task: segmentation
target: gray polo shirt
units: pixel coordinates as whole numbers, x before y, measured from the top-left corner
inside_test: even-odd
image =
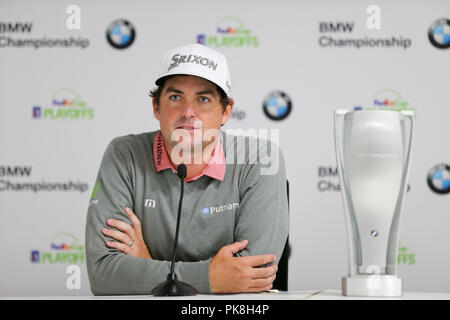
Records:
[[[156,172],[153,153],[155,137],[158,131],[114,138],[107,147],[102,160],[88,209],[85,238],[87,268],[92,292],[97,295],[149,294],[154,287],[165,280],[170,270],[171,255],[173,248],[180,191],[180,179],[171,169]],[[278,264],[288,235],[288,213],[285,169],[282,155],[277,145],[264,140],[248,137],[240,137],[222,133],[221,138],[227,164],[224,179],[220,181],[205,175],[185,184],[183,205],[175,271],[179,280],[189,283],[203,293],[211,293],[209,274],[210,261],[222,247],[237,241],[248,240],[248,247],[237,254],[243,256],[265,254],[276,254]],[[107,227],[106,220],[111,217],[132,224],[124,210],[125,206],[130,207],[141,222],[144,238],[153,260],[131,256],[106,246],[105,241],[112,240],[101,232],[102,228]],[[268,157],[273,160],[267,165]]]

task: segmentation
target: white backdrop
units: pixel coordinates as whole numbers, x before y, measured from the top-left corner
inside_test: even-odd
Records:
[[[436,164],[450,164],[449,88],[450,50],[435,48],[428,38],[429,27],[440,18],[450,19],[450,1],[420,1],[210,1],[19,1],[5,0],[0,3],[0,264],[0,296],[40,295],[88,295],[90,291],[84,260],[84,232],[87,207],[101,158],[108,142],[116,136],[159,129],[148,93],[158,72],[160,57],[170,48],[202,39],[227,56],[230,66],[236,111],[224,129],[280,129],[280,146],[285,156],[291,191],[290,239],[291,247],[289,290],[340,289],[340,278],[347,273],[347,252],[342,201],[338,191],[332,131],[332,111],[338,108],[350,109],[357,105],[372,107],[375,101],[390,101],[417,111],[409,191],[405,199],[400,236],[399,271],[406,291],[450,291],[450,193],[440,194],[432,191],[427,184],[427,175]],[[292,113],[282,121],[270,120],[263,112],[263,100],[271,91],[283,91],[292,100]],[[119,50],[111,46],[105,37],[108,27],[115,19],[125,19],[134,26],[136,38],[128,48]],[[81,29],[67,28],[67,7],[75,3],[81,10]],[[365,26],[368,19],[367,7],[374,4],[380,8],[381,28],[373,30]],[[70,267],[74,265],[80,267],[80,288],[69,285],[76,274]],[[229,27],[236,29],[238,33],[219,33]],[[374,39],[385,39],[383,46]]]

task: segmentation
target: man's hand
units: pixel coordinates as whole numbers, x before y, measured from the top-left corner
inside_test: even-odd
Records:
[[[107,246],[121,251],[127,254],[143,258],[152,259],[152,258],[143,238],[140,221],[130,208],[126,207],[125,212],[129,217],[133,225],[130,225],[122,221],[114,219],[108,219],[107,224],[120,230],[121,231],[105,228],[101,229],[103,234],[118,241],[106,241]]]
[[[276,265],[265,267],[255,268],[255,267],[270,263],[275,261],[276,257],[271,254],[253,256],[235,257],[233,255],[242,250],[248,245],[248,240],[240,242],[236,242],[227,246],[222,247],[217,254],[211,261],[210,266],[210,284],[213,293],[253,292],[258,292],[268,290],[272,288],[272,284],[276,276],[277,269]]]

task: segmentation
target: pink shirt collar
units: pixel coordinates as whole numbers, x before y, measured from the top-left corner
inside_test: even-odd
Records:
[[[222,144],[220,138],[214,149],[208,164],[200,174],[185,181],[188,182],[196,180],[202,176],[206,175],[217,180],[223,181],[225,173],[226,167],[226,159],[224,153]],[[154,146],[153,151],[155,167],[157,172],[168,169],[172,169],[175,173],[176,171],[169,157],[166,149],[161,131],[158,131],[154,141]]]

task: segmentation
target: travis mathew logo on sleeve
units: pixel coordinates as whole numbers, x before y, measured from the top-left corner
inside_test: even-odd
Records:
[[[194,55],[181,55],[178,53],[179,54],[175,54],[172,58],[173,63],[169,65],[168,71],[176,67],[181,63],[197,63],[214,70],[215,71],[218,65],[219,64],[205,57]]]

